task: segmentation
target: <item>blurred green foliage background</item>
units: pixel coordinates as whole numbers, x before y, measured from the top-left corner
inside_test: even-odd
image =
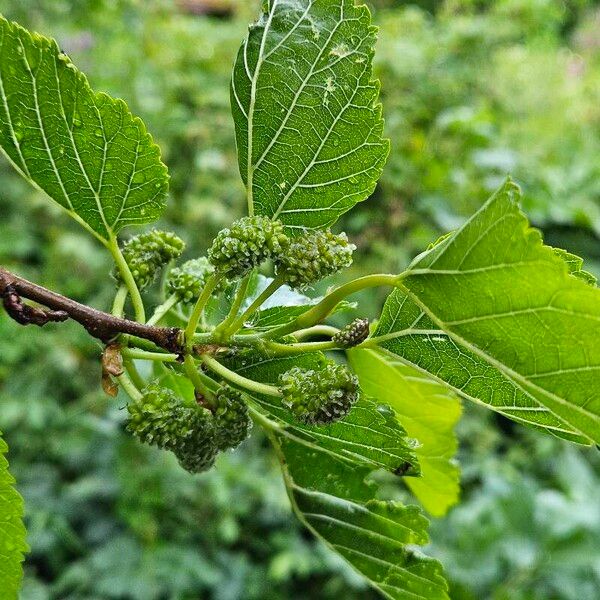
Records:
[[[123,433],[123,399],[111,400],[100,393],[99,347],[73,324],[40,330],[19,327],[0,315],[0,423],[10,447],[10,461],[26,503],[30,548],[23,599],[149,600],[186,599],[367,599],[376,597],[344,563],[311,539],[292,518],[274,458],[258,431],[239,451],[222,457],[211,473],[194,478],[179,469],[170,455],[140,446]],[[590,270],[600,271],[600,2],[589,0],[472,0],[420,1],[381,0],[371,3],[380,32],[377,61],[392,155],[374,196],[344,217],[342,226],[359,246],[354,272],[401,270],[415,253],[477,209],[508,171],[523,186],[526,210],[551,245],[565,246],[585,257]],[[244,201],[236,164],[228,85],[234,54],[259,6],[256,0],[0,0],[0,13],[56,39],[97,88],[121,97],[142,117],[160,145],[172,176],[170,202],[163,222],[189,241],[189,257],[204,252],[214,233],[243,212]],[[460,427],[463,500],[446,518],[433,522],[430,552],[444,560],[455,598],[598,600],[600,592],[600,462],[597,450],[582,450],[515,425],[480,408],[468,406]],[[44,285],[103,309],[109,306],[114,286],[106,276],[111,265],[99,245],[0,161],[0,263]],[[365,295],[369,314],[377,315],[383,296]]]

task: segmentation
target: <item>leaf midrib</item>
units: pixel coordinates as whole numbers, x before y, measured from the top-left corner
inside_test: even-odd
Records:
[[[315,73],[315,68],[344,19],[344,8],[343,1],[340,5],[340,18],[332,30],[312,64],[308,73],[302,81],[278,129],[257,161],[253,165],[253,120],[256,97],[256,90],[259,74],[263,64],[273,52],[277,50],[295,31],[313,6],[314,2],[311,0],[304,12],[284,38],[270,50],[268,54],[264,56],[264,49],[268,33],[278,4],[278,0],[274,0],[268,20],[264,28],[257,62],[251,82],[251,96],[247,119],[248,123],[247,164],[247,192],[249,215],[253,214],[254,205],[253,190],[253,175],[279,138],[293,112],[299,97],[305,89],[308,82]],[[328,133],[324,137],[315,155],[302,174],[290,188],[273,215],[271,219],[277,219],[292,194],[306,175],[314,165],[316,158],[326,143],[333,129],[356,95],[359,88],[357,88],[346,105],[336,117]],[[248,45],[246,41],[244,49],[245,65]]]
[[[508,411],[519,410],[536,412],[537,411],[551,413],[559,421],[564,422],[561,418],[555,415],[548,408],[543,406],[535,399],[528,392],[524,391],[528,398],[537,404],[535,407],[520,407],[498,406],[486,403],[477,397],[472,396],[461,389],[449,383],[443,379],[419,365],[392,351],[384,347],[380,347],[377,349],[392,359],[399,361],[403,365],[414,368],[428,377],[430,377],[436,382],[448,387],[460,396],[485,408],[502,414]],[[510,414],[510,418],[525,424],[532,425],[552,431],[558,431],[572,435],[580,435],[578,431],[574,429],[562,429],[555,426],[537,423]]]
[[[69,196],[66,191],[62,177],[56,166],[55,160],[48,143],[46,133],[45,126],[41,117],[37,91],[37,80],[32,70],[26,55],[25,49],[19,36],[17,35],[17,40],[21,48],[26,66],[31,79],[33,92],[33,97],[35,108],[35,112],[45,149],[59,184],[64,197],[71,211],[75,211]],[[42,56],[42,51],[39,51],[40,57]],[[41,57],[40,59],[40,65],[42,62]]]
[[[1,69],[0,70],[0,92],[5,109],[7,114],[9,127],[11,132],[11,137],[22,163],[21,167],[14,166],[24,173],[29,180],[31,177],[28,167],[22,154],[19,142],[15,134],[11,112],[4,86],[4,82]],[[0,40],[0,46],[2,50],[2,54],[0,56],[0,60],[3,59],[5,48],[4,40],[6,33],[2,28],[2,37]]]
[[[69,125],[64,108],[63,100],[63,95],[57,69],[56,56],[52,55],[51,60],[58,91],[60,113],[63,119],[73,151],[81,172],[84,176],[89,188],[92,193],[101,219],[105,229],[110,236],[111,228],[106,220],[103,207],[98,194],[90,179],[89,175],[82,162],[73,134],[72,129]],[[17,37],[20,46],[23,52],[23,56],[33,85],[34,96],[34,100],[38,122],[47,152],[49,158],[62,190],[72,212],[75,212],[70,198],[66,190],[61,176],[49,147],[46,134],[45,125],[42,118],[39,103],[37,85],[38,87],[37,71],[34,73],[28,60],[21,38]],[[103,177],[106,155],[106,141],[104,137],[103,151],[104,157],[100,177]],[[94,101],[93,106],[101,124],[103,127],[103,122],[100,113]],[[39,52],[40,59],[38,65],[38,71],[43,63],[43,51],[40,47]],[[76,90],[78,95],[80,80],[77,78],[77,86]]]
[[[256,92],[258,77],[262,63],[267,34],[271,26],[278,0],[274,0],[272,8],[267,22],[263,31],[259,54],[251,82],[251,94],[247,122],[248,135],[247,148],[247,199],[249,216],[253,216],[254,212],[253,187],[253,174],[254,170],[252,166],[253,138],[253,123],[254,109],[256,101]],[[244,47],[244,58],[246,71],[248,69],[247,64],[247,59],[248,39]]]
[[[333,551],[339,554],[336,549],[341,548],[362,556],[371,561],[391,567],[396,571],[401,571],[424,581],[427,585],[431,585],[431,581],[395,564],[338,544],[332,543],[314,528],[298,505],[293,489],[297,489],[305,493],[310,491],[299,486],[294,480],[288,470],[286,457],[277,438],[277,434],[287,435],[286,430],[269,430],[265,428],[267,436],[271,441],[279,460],[287,494],[293,511],[302,524],[318,539]],[[404,592],[402,588],[375,581],[366,576],[353,564],[349,560],[342,556],[352,569],[366,578],[370,585],[390,600],[395,600],[393,596],[385,590],[383,586]],[[417,595],[411,592],[405,592],[419,600],[426,600],[425,596]],[[348,502],[364,508],[362,505],[341,498],[344,502]],[[328,494],[332,499],[337,497]],[[293,440],[302,442],[304,440]]]
[[[36,189],[50,197],[47,191],[42,188],[32,177],[28,166],[22,153],[20,143],[14,131],[13,120],[9,103],[6,95],[2,73],[0,69],[0,92],[6,113],[13,143],[21,161],[20,165],[16,164],[12,157],[8,154],[4,148],[0,148],[2,153],[18,172]],[[58,176],[64,194],[70,208],[63,207],[70,215],[74,219],[102,243],[106,245],[106,240],[101,236],[86,222],[75,212],[70,199],[64,190],[60,176]],[[4,55],[6,30],[2,29],[2,36],[0,46]],[[22,43],[19,37],[19,42],[22,48]],[[38,110],[36,102],[36,110]],[[53,165],[54,170],[56,165]]]
[[[432,583],[431,580],[425,578],[403,567],[401,567],[384,559],[378,558],[341,544],[333,544],[333,548],[342,548],[354,554],[360,555],[373,562],[392,567],[393,571],[401,571],[415,578],[424,582],[429,586]],[[408,594],[404,597],[412,596],[420,600],[428,600],[425,596],[419,595],[399,587],[387,584],[388,587],[401,591],[404,594]]]
[[[568,402],[554,393],[539,386],[471,343],[458,334],[447,327],[443,320],[439,319],[409,288],[398,282],[398,287],[414,301],[431,319],[437,325],[445,331],[459,345],[465,347],[472,352],[494,367],[517,385],[519,389],[538,405],[543,405],[537,398],[533,397],[527,387],[530,387],[542,394],[554,399],[559,404],[576,411],[600,424],[600,417],[587,411],[580,406]],[[576,432],[583,437],[588,439],[592,442],[588,435],[569,423],[565,422],[563,418],[551,411],[556,419],[572,428],[568,433]],[[409,270],[406,275],[411,275]]]

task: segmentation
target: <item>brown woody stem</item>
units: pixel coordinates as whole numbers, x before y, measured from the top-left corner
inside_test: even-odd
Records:
[[[22,325],[33,324],[41,326],[50,321],[64,321],[70,318],[84,327],[89,334],[105,343],[109,343],[121,334],[127,334],[153,342],[156,346],[177,354],[183,353],[182,332],[179,328],[169,327],[156,327],[117,317],[75,301],[22,278],[0,267],[0,295],[8,315]],[[51,310],[46,310],[24,304],[22,298],[29,299]]]

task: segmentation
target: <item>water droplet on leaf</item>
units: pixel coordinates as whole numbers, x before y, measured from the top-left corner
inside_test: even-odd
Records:
[[[377,406],[377,411],[381,414],[386,417],[391,417],[395,416],[395,412],[393,410],[389,405],[381,404]]]
[[[18,121],[14,125],[13,129],[15,137],[18,142],[21,142],[23,135],[22,122]]]

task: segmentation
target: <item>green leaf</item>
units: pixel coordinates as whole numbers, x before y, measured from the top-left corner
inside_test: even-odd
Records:
[[[583,259],[580,257],[565,250],[558,248],[553,248],[554,253],[564,260],[567,265],[568,270],[571,275],[582,280],[590,285],[595,286],[597,282],[597,278],[591,273],[583,269]]]
[[[463,396],[481,402],[514,420],[526,423],[567,439],[587,444],[600,442],[600,387],[597,382],[600,368],[600,291],[570,272],[566,261],[543,243],[539,232],[531,228],[518,206],[520,191],[514,183],[508,180],[477,214],[459,230],[416,258],[403,277],[400,288],[389,297],[376,332],[382,346],[409,363],[448,383]]]
[[[157,362],[153,364],[153,372],[155,376],[154,382],[173,391],[181,398],[188,401],[196,402],[195,389],[189,378],[179,374],[162,363]]]
[[[0,590],[2,590],[2,598],[9,600],[17,599],[23,574],[22,567],[24,555],[28,550],[26,542],[26,531],[22,520],[23,514],[23,500],[13,486],[15,481],[8,470],[8,462],[4,455],[9,449],[0,434]]]
[[[249,211],[281,220],[290,228],[320,228],[333,224],[339,216],[372,193],[389,152],[389,142],[382,139],[383,125],[381,106],[378,102],[379,84],[372,80],[372,61],[376,34],[367,7],[355,5],[354,0],[271,0],[264,3],[264,12],[251,29],[239,52],[234,68],[231,89],[231,103],[235,123],[240,171],[247,188]]]
[[[254,417],[265,429],[280,459],[285,482],[293,509],[301,521],[321,540],[343,557],[386,597],[394,599],[447,599],[446,585],[440,564],[415,550],[413,546],[427,544],[427,521],[417,507],[376,500],[377,485],[366,480],[373,471],[382,468],[401,474],[407,471],[417,472],[417,464],[405,432],[395,418],[393,411],[366,398],[361,399],[346,418],[339,422],[325,427],[309,427],[295,423],[288,410],[273,398],[253,395],[259,412],[253,408]],[[275,383],[279,374],[294,366],[317,369],[325,359],[320,352],[287,358],[241,357],[227,365],[243,375],[266,383]]]
[[[376,333],[379,337],[379,345],[398,357],[407,364],[415,366],[449,385],[465,398],[481,403],[511,419],[565,439],[581,443],[589,443],[588,439],[581,436],[548,409],[542,406],[508,377],[473,352],[469,351],[457,343],[435,324],[417,304],[402,291],[396,290],[387,299]]]
[[[133,116],[123,101],[92,91],[86,78],[60,50],[55,41],[27,31],[17,24],[0,17],[0,147],[19,172],[34,185],[45,192],[74,218],[105,243],[124,226],[149,223],[157,219],[164,209],[168,183],[167,169],[160,159],[159,151],[140,119]]]
[[[321,449],[311,448],[279,432],[269,432],[269,436],[279,456],[286,486],[294,512],[307,528],[344,558],[387,598],[398,600],[442,600],[449,599],[441,565],[436,561],[421,554],[414,546],[428,544],[427,521],[416,506],[404,506],[397,502],[385,502],[375,499],[376,486],[365,483],[370,471],[368,467],[353,465],[330,456]]]
[[[446,386],[426,377],[414,368],[403,364],[391,356],[387,356],[381,352],[367,349],[351,349],[348,354],[353,369],[359,377],[362,389],[371,396],[391,406],[409,435],[417,439],[420,445],[415,449],[421,468],[421,478],[406,478],[406,483],[428,512],[437,517],[443,516],[459,499],[459,469],[454,459],[458,444],[453,430],[461,415],[461,405],[459,400]]]
[[[308,445],[321,448],[330,455],[359,464],[368,465],[371,469],[382,468],[399,475],[419,475],[420,469],[414,449],[415,442],[407,437],[406,432],[395,417],[394,413],[388,406],[377,403],[363,395],[353,408],[348,416],[341,420],[325,426],[317,426],[305,425],[297,421],[289,410],[276,397],[255,395],[255,399],[259,406],[282,426],[290,437],[304,441]],[[247,378],[276,386],[279,375],[295,366],[308,369],[321,369],[326,359],[322,353],[311,353],[298,356],[279,357],[243,354],[228,362],[228,367]]]

